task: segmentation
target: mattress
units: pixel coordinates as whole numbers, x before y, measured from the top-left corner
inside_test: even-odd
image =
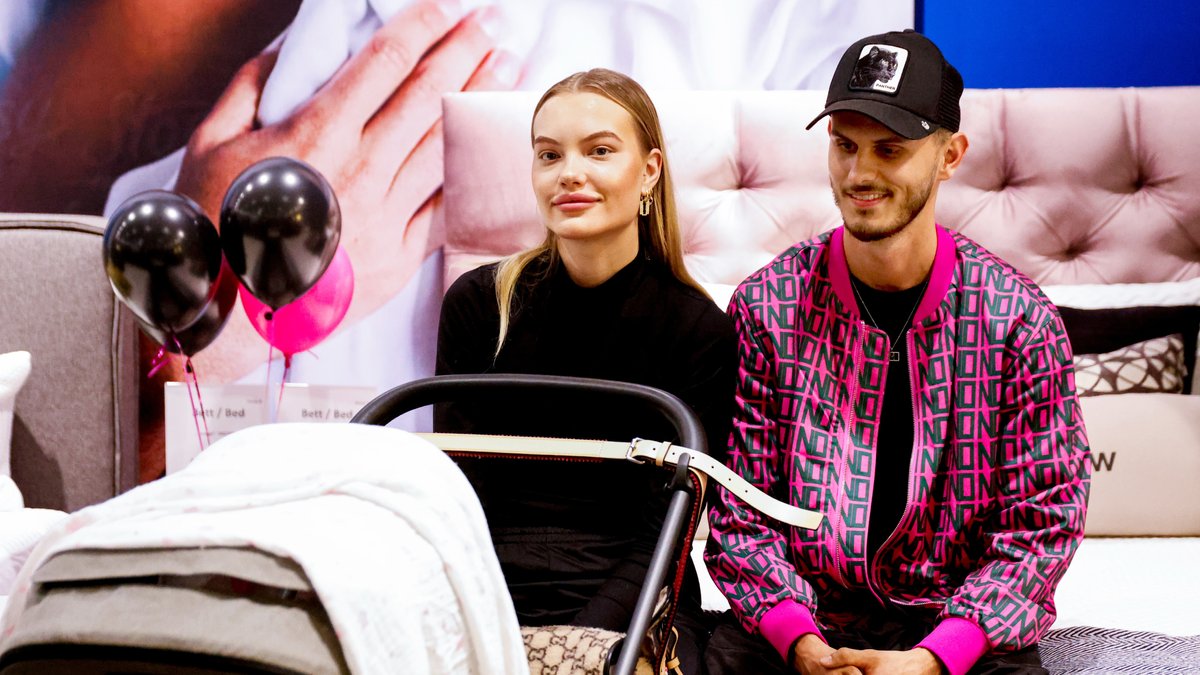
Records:
[[[1056,592],[1058,614],[1054,629],[1080,626],[1090,626],[1154,632],[1175,636],[1200,636],[1200,577],[1195,573],[1196,561],[1200,559],[1200,537],[1180,538],[1090,538],[1086,537]]]

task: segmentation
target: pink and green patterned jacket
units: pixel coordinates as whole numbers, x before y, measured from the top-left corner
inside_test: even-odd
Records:
[[[936,623],[921,646],[931,649],[952,674],[965,673],[987,650],[1020,648],[1036,643],[1055,620],[1053,592],[1082,538],[1090,478],[1089,449],[1075,393],[1070,344],[1057,311],[1032,281],[967,238],[939,227],[937,252],[926,293],[918,305],[907,344],[914,417],[914,447],[908,478],[908,502],[898,527],[879,549],[873,565],[866,560],[876,432],[887,368],[888,337],[862,320],[851,288],[840,229],[790,249],[740,285],[729,305],[740,338],[736,415],[730,443],[730,467],[759,488],[794,505],[824,513],[825,521],[813,532],[769,520],[723,491],[710,514],[712,530],[705,558],[715,580],[747,631],[762,633],[784,656],[794,640],[826,620],[817,601],[854,588],[899,605],[927,605],[937,613]]]

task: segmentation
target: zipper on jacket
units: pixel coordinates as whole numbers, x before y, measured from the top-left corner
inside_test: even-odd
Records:
[[[908,339],[911,329],[903,333],[908,360],[907,364],[909,379],[910,413],[912,417],[913,435],[909,469],[904,507],[901,518],[892,532],[876,551],[876,559],[897,534],[900,530],[909,509],[913,491],[913,486],[918,458],[919,432],[915,413],[916,403],[916,379],[914,350],[911,343]],[[877,560],[872,559],[868,576],[868,585],[880,600],[884,601],[880,594],[875,590],[876,586],[880,585]],[[902,603],[906,604],[921,604],[919,603]]]
[[[870,529],[871,515],[873,510],[874,490],[878,477],[878,453],[880,438],[877,427],[874,446],[876,461],[872,463],[871,482],[871,496],[867,504],[866,520],[867,524],[867,532],[864,538],[864,555],[869,555],[870,547]],[[876,564],[872,556],[866,559],[867,564],[866,587],[881,604],[886,605],[886,601],[882,596],[877,587],[876,572]],[[890,359],[884,363],[881,379],[884,384],[884,395],[886,395],[886,385],[890,363]],[[890,344],[890,337],[885,333],[885,353],[889,353],[893,345]],[[883,396],[880,400],[880,423],[882,423],[882,416]]]

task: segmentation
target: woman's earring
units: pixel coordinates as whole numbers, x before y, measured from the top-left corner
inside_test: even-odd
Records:
[[[650,213],[650,208],[654,198],[649,193],[645,193],[641,195],[639,203],[639,214],[642,216],[648,216]]]

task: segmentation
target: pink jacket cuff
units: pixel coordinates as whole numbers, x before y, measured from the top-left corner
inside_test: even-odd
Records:
[[[926,649],[933,653],[951,675],[965,675],[990,648],[990,644],[983,630],[971,620],[955,617],[950,617],[940,622],[927,637],[916,646]]]
[[[809,609],[796,601],[788,599],[781,602],[766,612],[759,623],[759,630],[762,635],[776,650],[784,661],[787,661],[792,644],[803,635],[812,633],[824,640]]]

